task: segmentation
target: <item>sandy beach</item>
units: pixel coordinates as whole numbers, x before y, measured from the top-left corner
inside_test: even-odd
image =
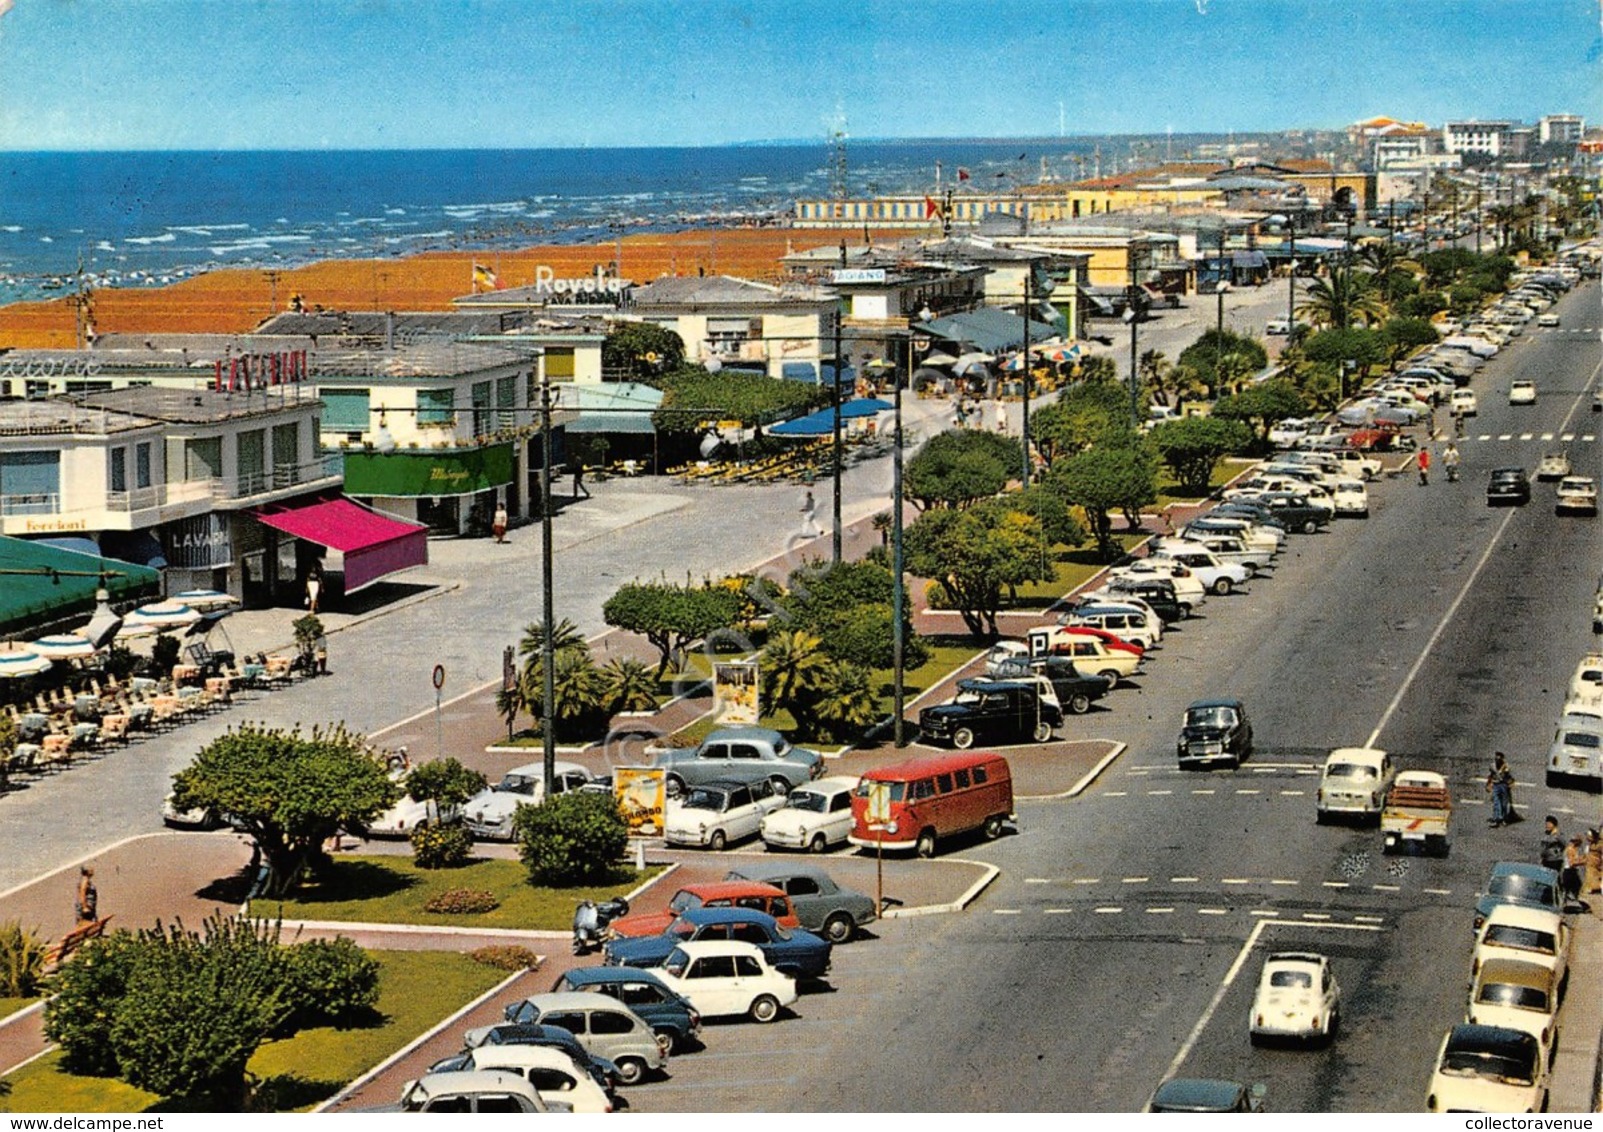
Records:
[[[779,276],[779,259],[789,251],[862,240],[862,233],[762,228],[637,234],[602,244],[537,246],[514,251],[430,252],[407,258],[324,261],[276,272],[276,309],[286,309],[291,295],[299,293],[308,308],[416,311],[449,309],[451,299],[472,292],[472,264],[491,266],[504,288],[532,284],[537,266],[548,266],[560,277],[584,276],[618,259],[622,277],[641,283],[665,275],[724,274],[769,281]],[[99,333],[247,333],[275,311],[275,286],[266,269],[219,270],[161,288],[104,289],[93,292],[94,319]],[[0,308],[0,348],[71,348],[75,345],[74,310],[70,297],[19,303]],[[907,233],[874,233],[876,240],[892,240]]]

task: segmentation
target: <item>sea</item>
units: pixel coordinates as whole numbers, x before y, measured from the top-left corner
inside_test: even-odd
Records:
[[[1013,185],[1111,172],[1166,142],[1102,137],[1019,140],[836,142],[673,148],[377,151],[0,152],[0,303],[67,294],[80,288],[160,286],[217,268],[287,268],[326,258],[388,258],[441,249],[511,249],[539,244],[602,242],[630,232],[777,223],[792,215],[795,200],[825,197],[843,184],[847,196],[935,191],[938,163],[942,185],[1005,192]]]

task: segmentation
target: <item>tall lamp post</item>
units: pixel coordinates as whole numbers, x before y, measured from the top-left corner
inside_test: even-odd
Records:
[[[893,653],[893,744],[898,751],[906,745],[904,717],[905,635],[903,612],[906,599],[905,592],[903,535],[903,443],[902,400],[903,380],[896,380],[893,399],[894,420],[893,433],[892,565],[893,581],[892,609]],[[905,383],[911,385],[916,355],[920,352],[920,339],[910,332],[907,339],[907,362]]]
[[[1217,309],[1215,351],[1215,393],[1222,388],[1223,328],[1225,295],[1230,288],[1230,283],[1225,277],[1225,253],[1226,229],[1222,224],[1219,231],[1219,262],[1216,283]]]
[[[1030,456],[1029,426],[1030,418],[1030,401],[1032,378],[1029,355],[1030,343],[1031,288],[1034,266],[1033,259],[1026,268],[1023,287],[1023,348],[1021,356],[1022,364],[1022,445],[1023,453],[1021,486],[1027,488],[1031,481],[1032,468]]]
[[[832,403],[833,408],[832,427],[832,469],[833,489],[832,512],[832,563],[838,566],[842,560],[842,473],[843,459],[841,383],[842,371],[841,345],[842,341],[842,315],[837,307],[834,323],[834,353]]]
[[[1129,287],[1128,301],[1123,317],[1130,327],[1130,365],[1128,379],[1132,425],[1139,429],[1142,422],[1139,407],[1138,382],[1138,322],[1136,265],[1132,250],[1130,262],[1131,281]]]
[[[1287,329],[1288,341],[1296,327],[1294,310],[1296,289],[1295,282],[1295,243],[1296,231],[1295,218],[1288,215],[1286,223],[1288,242],[1288,290]]]
[[[551,468],[553,457],[551,434],[552,401],[549,370],[542,365],[540,388],[542,462],[541,466],[542,644],[541,648],[542,688],[543,787],[545,799],[555,797],[554,672],[554,655],[553,516]]]

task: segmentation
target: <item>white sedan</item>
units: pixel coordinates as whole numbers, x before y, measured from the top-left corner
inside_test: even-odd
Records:
[[[1541,457],[1536,470],[1535,478],[1539,480],[1559,480],[1571,473],[1571,465],[1568,455],[1562,451],[1547,452]]]
[[[1557,484],[1555,505],[1556,513],[1574,512],[1596,515],[1598,511],[1598,489],[1596,483],[1592,478],[1583,476],[1566,476]]]
[[[1331,493],[1335,506],[1335,514],[1339,516],[1367,517],[1369,513],[1369,501],[1365,485],[1360,480],[1340,479],[1332,486]]]
[[[781,1009],[797,1000],[796,980],[769,966],[761,950],[752,943],[740,941],[696,941],[679,944],[654,974],[672,990],[685,997],[703,1018],[746,1015],[758,1023],[773,1022]]]
[[[1516,380],[1511,383],[1509,391],[1509,405],[1528,405],[1535,404],[1537,399],[1537,391],[1535,383],[1529,380]]]
[[[1537,316],[1537,323],[1539,327],[1558,327],[1560,324],[1560,317],[1557,313],[1545,312]]]
[[[1316,953],[1282,952],[1270,954],[1265,960],[1249,1023],[1250,1037],[1254,1046],[1266,1037],[1329,1041],[1339,1028],[1341,992],[1326,957]]]
[[[772,848],[805,849],[814,852],[823,852],[832,846],[844,843],[853,827],[851,799],[859,780],[856,776],[832,776],[799,785],[790,792],[783,807],[768,814],[761,820],[760,833],[765,846]]]
[[[1478,403],[1476,395],[1472,389],[1456,389],[1450,396],[1449,406],[1452,413],[1459,416],[1478,416]]]
[[[537,804],[544,800],[544,769],[542,763],[531,763],[512,769],[493,787],[474,796],[463,807],[467,828],[476,840],[510,841],[514,839],[514,815],[520,805]],[[583,766],[559,761],[555,765],[555,794],[580,789],[592,781],[592,776]]]
[[[1477,974],[1485,961],[1496,958],[1516,959],[1539,964],[1553,971],[1556,983],[1561,987],[1565,985],[1572,931],[1559,913],[1545,909],[1512,905],[1499,905],[1491,911],[1477,935],[1472,961],[1471,975]]]

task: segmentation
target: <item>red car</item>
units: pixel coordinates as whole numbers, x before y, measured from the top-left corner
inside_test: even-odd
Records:
[[[785,893],[772,885],[747,881],[723,881],[687,885],[674,894],[666,911],[632,915],[613,921],[609,926],[617,935],[628,938],[661,935],[682,912],[694,909],[730,907],[762,912],[772,916],[782,928],[800,929],[800,921]]]

